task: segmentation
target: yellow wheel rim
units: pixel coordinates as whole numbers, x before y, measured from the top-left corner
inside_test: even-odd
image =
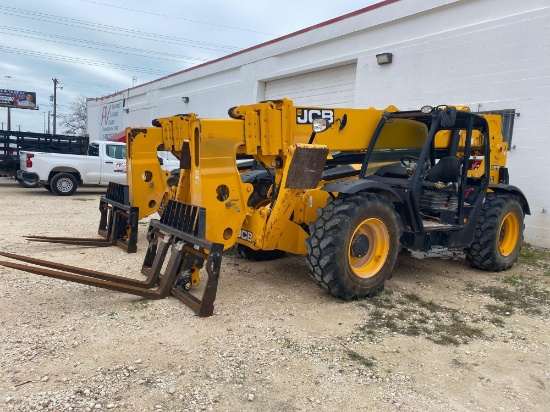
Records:
[[[499,229],[498,236],[498,245],[500,254],[504,256],[508,256],[514,251],[518,241],[519,233],[519,220],[516,214],[511,212],[505,216]]]
[[[390,247],[390,238],[388,230],[386,226],[381,220],[374,218],[369,218],[364,221],[357,227],[352,236],[348,248],[348,257],[350,266],[355,275],[362,278],[368,278],[377,274],[387,260]]]

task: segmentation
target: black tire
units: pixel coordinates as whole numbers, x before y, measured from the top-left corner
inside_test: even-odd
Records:
[[[383,197],[372,193],[364,193],[345,197],[331,198],[323,209],[318,209],[318,219],[310,224],[310,236],[306,241],[307,254],[306,261],[310,271],[310,275],[318,285],[333,295],[348,300],[370,296],[383,289],[385,281],[389,278],[397,262],[397,255],[401,249],[400,240],[403,230],[400,218],[391,203]]]
[[[22,187],[27,188],[34,188],[38,187],[38,182],[32,182],[22,179],[17,179],[17,181]]]
[[[235,251],[243,258],[252,261],[266,261],[275,260],[283,257],[286,252],[278,249],[272,250],[255,250],[247,246],[238,243],[234,245]]]
[[[64,196],[69,196],[73,194],[77,189],[78,183],[76,179],[72,174],[66,173],[57,173],[51,180],[51,191],[57,195]]]
[[[42,186],[47,190],[51,192],[52,190],[51,185],[46,184]]]
[[[502,271],[511,268],[517,259],[522,246],[524,226],[524,213],[521,204],[513,195],[492,194],[487,196],[480,213],[476,227],[476,232],[472,243],[469,248],[465,249],[467,261],[475,268],[490,271]]]

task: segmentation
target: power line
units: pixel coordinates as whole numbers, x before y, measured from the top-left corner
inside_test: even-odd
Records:
[[[63,84],[68,85],[80,86],[88,88],[93,88],[105,90],[109,90],[113,88],[112,87],[103,85],[96,85],[83,83],[75,82],[67,80],[64,80]]]
[[[161,17],[185,21],[217,27],[249,32],[261,34],[264,34],[275,37],[280,36],[279,34],[276,34],[264,32],[230,26],[222,25],[211,23],[179,17],[167,15],[156,13],[135,9],[103,3],[95,1],[87,0],[81,0],[81,1],[102,6],[114,8],[136,12]]]
[[[52,43],[62,44],[66,44],[77,47],[81,47],[86,49],[106,51],[106,52],[113,53],[124,54],[128,56],[132,56],[143,57],[147,59],[152,59],[168,61],[173,62],[182,62],[181,60],[169,59],[161,57],[155,56],[145,56],[141,54],[130,53],[121,51],[105,49],[106,48],[87,46],[62,41],[54,40],[48,40],[22,34],[15,34],[9,31],[8,32],[4,31],[0,28],[0,32],[8,35],[20,37],[25,37],[31,39],[46,41]],[[201,59],[190,57],[181,56],[182,59],[190,59],[203,61],[207,61],[207,59]],[[50,37],[64,37],[62,36],[50,35]],[[78,39],[67,38],[76,41],[81,41]],[[108,46],[112,46],[106,43],[98,43],[101,44],[105,44]],[[113,45],[114,48],[119,46]],[[143,52],[147,52],[147,50],[143,50]],[[94,43],[93,41],[88,43]],[[191,64],[190,62],[185,64]],[[133,49],[136,50],[141,50],[139,49]]]
[[[0,6],[0,10],[4,10],[3,14],[68,26],[120,35],[128,37],[138,38],[146,40],[154,40],[166,43],[182,45],[184,44],[190,47],[199,48],[216,51],[229,52],[239,50],[237,47],[199,41],[158,34],[154,33],[122,28],[96,23],[36,12],[4,6]]]
[[[99,61],[95,60],[73,57],[53,54],[21,49],[0,46],[0,50],[9,53],[24,55],[58,61],[80,64],[97,67],[101,67],[117,69],[142,73],[157,75],[166,75],[172,72],[162,70],[142,68],[118,64]]]
[[[68,80],[64,80],[63,83],[65,85],[73,85],[92,88],[100,88],[104,89],[108,88],[104,85],[101,85],[85,83],[75,82]],[[25,80],[24,83],[27,84],[49,85],[51,84],[49,82],[39,81],[33,81]]]
[[[4,26],[0,28],[0,33],[22,37],[30,38],[45,41],[56,43],[67,44],[80,47],[97,50],[120,53],[130,55],[148,58],[152,58],[170,61],[180,61],[182,60],[164,59],[158,56],[176,57],[174,58],[203,62],[209,59],[188,56],[184,56],[158,51],[134,48],[130,47],[81,39],[28,30],[15,27]],[[42,39],[39,37],[34,37],[29,35],[15,34],[15,32],[33,34],[40,36],[66,40],[74,42],[83,43],[114,48],[124,50],[135,51],[135,52],[152,54],[157,56],[146,56],[139,54],[121,52],[116,50],[110,50],[102,48],[81,45],[60,41]]]

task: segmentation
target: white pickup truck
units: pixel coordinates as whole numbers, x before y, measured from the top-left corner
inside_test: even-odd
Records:
[[[89,144],[87,155],[76,155],[53,153],[20,151],[20,169],[17,173],[18,179],[41,184],[47,189],[58,195],[68,196],[74,193],[79,185],[106,185],[111,182],[126,184],[126,144],[122,143],[106,141],[94,141]],[[179,160],[168,152],[159,152],[159,161],[165,170],[179,169]]]

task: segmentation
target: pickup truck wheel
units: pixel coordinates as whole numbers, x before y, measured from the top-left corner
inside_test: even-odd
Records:
[[[26,188],[35,188],[39,185],[38,184],[37,182],[32,182],[27,180],[21,179],[17,179],[18,183],[23,187]]]
[[[42,186],[47,190],[51,192],[52,190],[51,185],[46,184]]]
[[[58,195],[63,196],[67,196],[71,195],[76,191],[77,187],[77,181],[75,177],[71,174],[67,173],[59,173],[54,176],[51,180],[51,186],[52,192]]]

